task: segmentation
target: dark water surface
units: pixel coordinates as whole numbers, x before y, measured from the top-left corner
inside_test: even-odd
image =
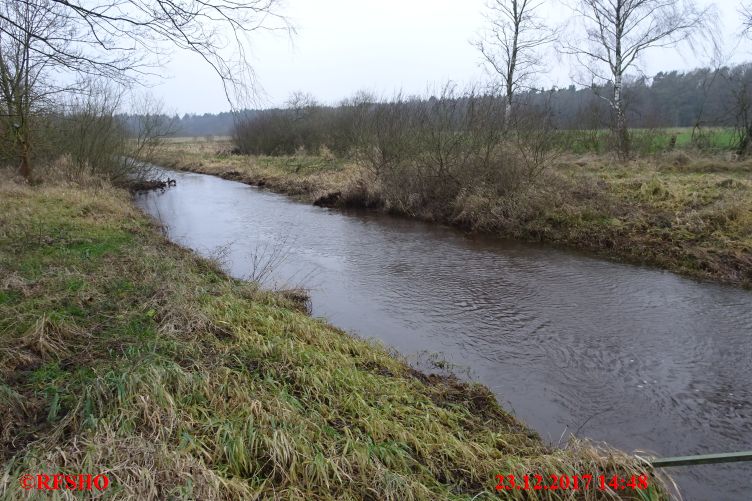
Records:
[[[665,455],[752,450],[752,292],[686,279],[664,271],[609,262],[569,252],[489,238],[468,237],[449,228],[371,214],[338,212],[306,205],[245,185],[208,176],[170,172],[178,187],[138,197],[139,205],[167,226],[170,239],[206,255],[222,255],[228,271],[238,277],[250,276],[255,256],[261,264],[278,249],[284,249],[285,259],[270,279],[278,284],[301,285],[311,289],[314,314],[358,335],[379,339],[409,357],[422,351],[440,352],[442,358],[471,370],[471,376],[491,388],[503,404],[552,443],[571,432],[630,451],[646,450]],[[752,499],[752,463],[670,469],[686,500]]]

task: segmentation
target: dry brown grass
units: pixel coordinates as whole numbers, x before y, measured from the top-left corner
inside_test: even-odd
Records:
[[[228,141],[201,142],[172,142],[164,144],[154,157],[154,162],[162,166],[193,172],[203,173],[264,187],[309,201],[314,201],[333,192],[341,192],[343,188],[356,181],[361,175],[361,170],[352,163],[343,162],[326,155],[320,156],[258,157],[231,154],[232,144]]]
[[[290,300],[225,276],[216,266],[168,243],[145,217],[133,209],[124,191],[59,184],[31,187],[4,181],[0,187],[0,330],[0,499],[24,499],[18,480],[20,473],[106,473],[112,481],[106,496],[117,499],[480,499],[494,497],[495,473],[533,474],[642,473],[647,465],[620,452],[576,441],[563,448],[546,447],[532,432],[500,408],[486,387],[418,374],[378,345],[354,338],[304,314]],[[625,492],[509,491],[511,498],[584,499],[623,497]],[[643,498],[660,497],[659,482]]]
[[[488,232],[521,239],[540,241],[591,251],[610,258],[655,265],[686,275],[749,287],[752,283],[752,160],[739,160],[730,153],[702,156],[682,151],[647,157],[624,163],[599,155],[568,155],[544,171],[539,178],[503,196],[487,185],[464,189],[455,199],[441,202],[441,213],[432,210],[430,205],[406,208],[391,198],[389,191],[364,169],[350,163],[316,157],[253,157],[215,154],[230,149],[229,143],[173,144],[161,151],[158,161],[170,167],[215,175],[259,185],[309,201],[331,206],[377,207],[394,213],[451,223],[471,231]]]

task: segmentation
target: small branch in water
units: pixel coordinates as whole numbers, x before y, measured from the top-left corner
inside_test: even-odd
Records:
[[[128,187],[131,192],[137,192],[150,191],[159,189],[164,191],[167,188],[176,186],[176,180],[168,177],[166,180],[157,179],[145,180],[139,180],[131,182]]]
[[[610,408],[593,414],[586,419],[573,433],[574,436],[578,436],[577,435],[585,426],[589,421],[595,417],[611,411],[614,409]]]

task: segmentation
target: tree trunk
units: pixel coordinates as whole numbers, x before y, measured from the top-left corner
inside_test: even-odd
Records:
[[[747,126],[742,129],[741,138],[740,137],[737,153],[740,156],[745,156],[749,153],[750,147],[750,141],[752,138],[752,124]]]
[[[510,125],[512,112],[512,95],[508,94],[505,100],[504,119],[503,127],[503,131],[506,132],[510,129]]]
[[[622,93],[623,85],[623,76],[617,73],[614,80],[614,92],[613,107],[615,115],[615,124],[614,131],[616,138],[617,153],[621,159],[627,159],[630,153],[629,134],[627,126],[626,116],[624,110]]]
[[[19,151],[20,162],[19,169],[19,173],[27,182],[31,182],[32,170],[30,158],[30,149],[27,141],[23,139],[19,139],[18,143]]]

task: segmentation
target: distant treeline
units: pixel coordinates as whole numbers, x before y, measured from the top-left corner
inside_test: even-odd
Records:
[[[625,86],[625,103],[630,126],[636,128],[713,126],[736,127],[740,93],[745,93],[752,82],[752,64],[746,63],[741,65],[717,69],[703,68],[684,73],[677,72],[659,73],[651,78],[643,77],[631,79]],[[611,110],[608,102],[599,96],[611,96],[612,90],[610,85],[578,89],[573,85],[567,88],[550,91],[532,91],[537,97],[538,102],[548,98],[551,108],[554,122],[558,128],[571,129],[608,125]]]
[[[170,123],[171,135],[182,137],[197,137],[220,136],[231,136],[237,114],[232,112],[222,112],[217,114],[205,113],[201,115],[197,114],[184,114],[182,117],[178,115],[170,116],[163,113],[160,117],[163,122]],[[119,118],[125,122],[127,128],[132,131],[137,129],[136,125],[139,121],[139,115],[129,114],[122,114]],[[244,110],[239,113],[244,117],[251,117],[257,111],[251,110]]]
[[[651,78],[646,77],[632,78],[625,86],[627,110],[630,126],[640,128],[712,126],[735,127],[738,108],[738,93],[740,86],[752,80],[750,63],[717,69],[701,68],[684,73],[675,71],[659,73]],[[557,128],[572,129],[608,127],[611,112],[608,102],[599,96],[610,96],[611,90],[610,85],[581,88],[572,85],[566,88],[546,89],[535,89],[519,95],[519,99],[550,106],[553,123]],[[163,116],[163,120],[171,122],[172,135],[194,137],[221,136],[232,135],[237,115],[231,112]],[[240,113],[247,119],[259,113],[257,110],[245,110]],[[138,117],[133,115],[120,115],[128,123],[136,123]]]

